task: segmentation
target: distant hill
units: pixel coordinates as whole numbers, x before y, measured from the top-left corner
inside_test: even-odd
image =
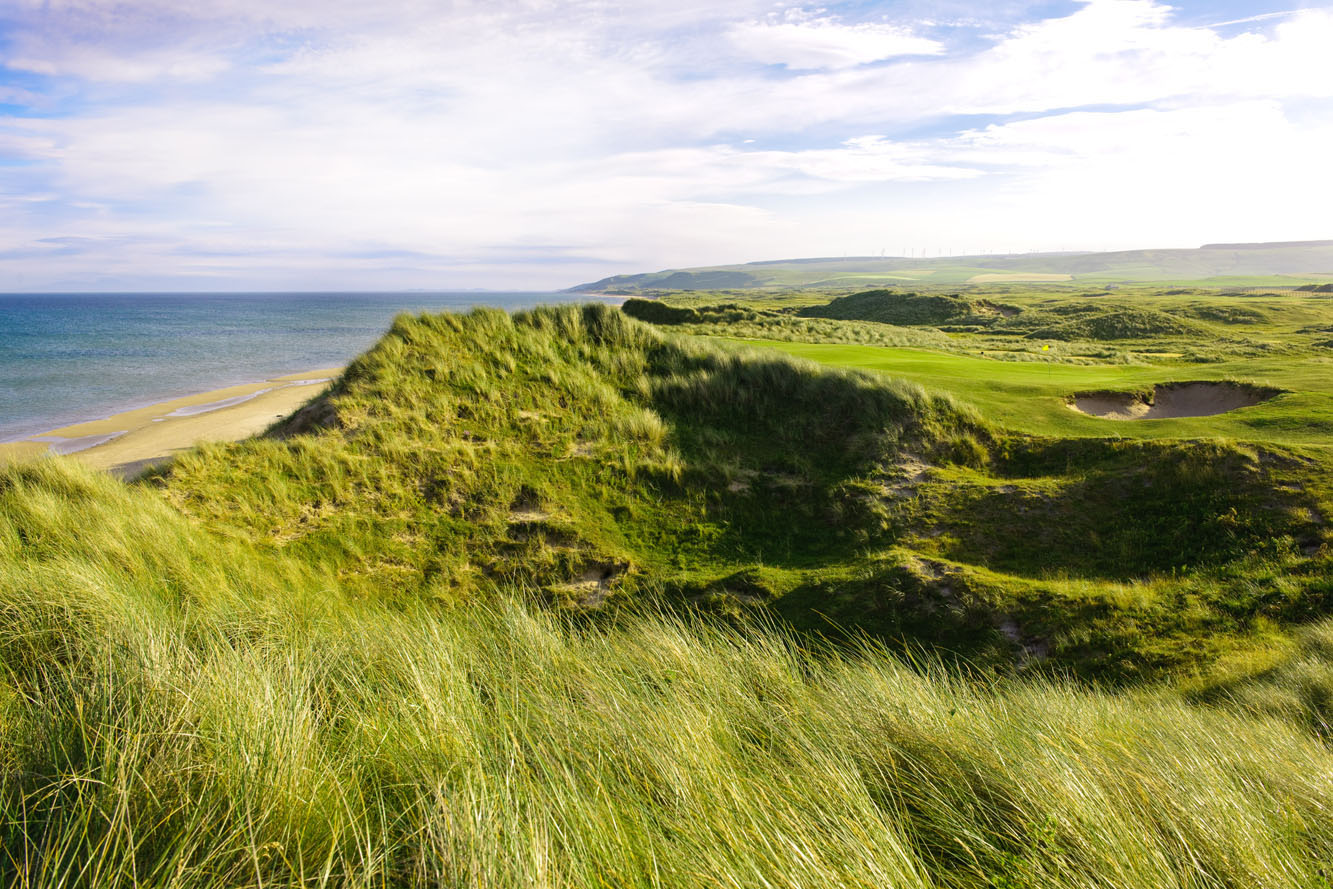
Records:
[[[1211,244],[1195,249],[1154,249],[1108,252],[1004,254],[916,259],[897,257],[857,257],[789,259],[614,276],[569,288],[569,292],[635,293],[653,290],[721,290],[808,287],[870,288],[875,286],[989,284],[1012,282],[1080,282],[1103,285],[1112,283],[1205,281],[1234,286],[1298,285],[1333,280],[1333,240],[1242,244]]]

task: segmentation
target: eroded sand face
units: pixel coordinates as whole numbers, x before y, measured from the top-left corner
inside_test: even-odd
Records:
[[[1103,392],[1075,395],[1068,405],[1073,410],[1103,419],[1124,420],[1160,419],[1211,416],[1262,403],[1280,393],[1276,390],[1227,382],[1185,382],[1157,385],[1149,397],[1140,394]]]

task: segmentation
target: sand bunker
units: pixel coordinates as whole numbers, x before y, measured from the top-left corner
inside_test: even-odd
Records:
[[[1151,393],[1093,392],[1076,394],[1068,404],[1071,409],[1103,419],[1134,420],[1211,416],[1262,403],[1279,394],[1280,390],[1229,382],[1180,382],[1157,385]]]

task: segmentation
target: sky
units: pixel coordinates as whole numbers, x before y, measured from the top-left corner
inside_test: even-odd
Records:
[[[0,291],[123,290],[548,290],[620,273],[808,256],[927,256],[1048,250],[1102,250],[1333,237],[1333,127],[1333,3],[1121,0],[773,3],[657,0],[0,0]]]

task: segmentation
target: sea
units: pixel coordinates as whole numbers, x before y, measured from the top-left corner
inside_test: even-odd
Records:
[[[374,344],[399,313],[465,311],[480,305],[513,310],[590,299],[586,295],[542,292],[339,292],[335,293],[207,293],[0,294],[0,442],[17,440],[76,422],[92,420],[185,395],[309,370],[343,365]]]

